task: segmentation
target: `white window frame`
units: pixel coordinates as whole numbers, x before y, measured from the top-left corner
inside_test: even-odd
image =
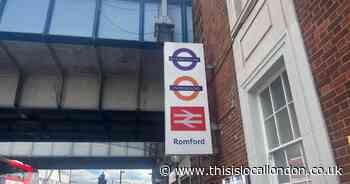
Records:
[[[300,129],[301,136],[303,140],[304,152],[306,156],[306,162],[309,167],[318,166],[328,167],[336,165],[334,159],[332,150],[330,144],[327,129],[322,114],[311,72],[308,63],[295,62],[295,57],[291,41],[286,33],[273,50],[265,59],[261,67],[247,83],[242,84],[239,89],[240,101],[242,112],[243,124],[248,155],[248,161],[250,166],[259,166],[271,163],[268,153],[266,140],[261,146],[261,139],[265,139],[264,132],[265,131],[261,125],[257,126],[256,124],[261,122],[258,99],[258,91],[263,85],[270,84],[269,80],[263,79],[269,76],[274,75],[284,68],[286,71],[289,79],[291,91],[295,107],[297,119]],[[338,184],[339,180],[338,176],[311,176],[312,183],[321,184]],[[265,183],[277,184],[277,179],[266,176],[252,176],[252,184]],[[284,65],[275,67],[276,62],[282,55],[284,59]],[[269,71],[273,68],[279,68],[274,71]]]
[[[286,143],[280,143],[279,129],[276,115],[283,110],[287,109],[288,115],[289,120],[293,122],[291,115],[290,105],[293,105],[295,110],[295,102],[293,98],[289,102],[287,96],[283,73],[287,72],[284,66],[277,71],[275,73],[271,78],[267,79],[263,85],[258,89],[256,93],[258,101],[258,105],[262,128],[263,129],[264,141],[269,164],[275,166],[275,162],[273,156],[273,154],[279,151],[283,151],[285,158],[289,159],[286,152],[287,148],[299,143],[302,147],[300,148],[301,156],[303,159],[303,165],[308,166],[306,157],[304,151],[303,140],[303,136],[297,137],[295,134],[293,123],[291,122],[290,123],[293,139]],[[274,101],[271,90],[271,85],[276,79],[280,78],[282,83],[283,92],[286,104],[279,108],[280,109],[275,109],[274,105]],[[279,145],[271,149],[269,148],[265,122],[272,117],[274,118],[274,123],[276,127],[276,132],[278,139]],[[270,99],[272,107],[272,114],[264,117],[263,113],[263,109],[261,101],[261,94],[264,90],[268,89],[270,94]],[[278,176],[271,176],[271,180],[278,184]],[[310,182],[310,177],[305,180],[299,182]],[[284,62],[284,56],[282,55],[278,60],[282,59]],[[297,125],[300,131],[299,121]],[[286,160],[287,162],[286,164],[289,166],[288,160]],[[288,82],[290,83],[288,78]],[[296,117],[298,119],[297,114]],[[291,179],[291,175],[289,178]]]

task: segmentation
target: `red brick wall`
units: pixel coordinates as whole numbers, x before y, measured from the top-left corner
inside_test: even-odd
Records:
[[[217,123],[222,131],[217,138],[219,142],[219,153],[215,156],[206,158],[202,157],[200,162],[198,158],[193,160],[193,165],[207,165],[207,164],[219,166],[225,165],[228,166],[236,166],[247,165],[247,156],[245,148],[244,137],[240,111],[238,94],[234,68],[233,58],[228,20],[225,0],[194,0],[193,5],[194,21],[195,37],[197,42],[203,42],[205,49],[205,55],[207,64],[213,65],[214,69],[208,72],[208,81],[209,99],[211,114],[211,121]],[[206,178],[201,178],[201,181],[194,181],[193,183],[221,183],[221,177],[208,177]]]
[[[350,135],[350,31],[350,0],[295,0],[295,4],[301,27],[311,67],[313,73],[323,112],[328,128],[330,138],[337,164],[344,168],[345,175],[340,178],[343,184],[350,184],[350,146],[347,145],[346,137]]]

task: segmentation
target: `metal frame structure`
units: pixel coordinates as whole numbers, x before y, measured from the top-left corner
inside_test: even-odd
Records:
[[[95,12],[92,32],[91,37],[84,37],[70,36],[56,35],[50,34],[50,30],[52,22],[53,14],[55,8],[56,0],[50,0],[49,5],[46,16],[44,28],[42,32],[38,34],[32,33],[19,33],[3,31],[0,31],[0,40],[15,40],[28,41],[49,42],[60,43],[75,44],[102,45],[106,46],[127,47],[138,47],[153,48],[156,44],[153,42],[145,42],[144,39],[145,6],[145,3],[150,2],[159,2],[160,5],[160,0],[124,0],[127,1],[136,1],[140,2],[139,31],[139,40],[134,41],[128,40],[124,40],[108,39],[100,38],[98,34],[100,25],[102,2],[104,0],[95,0],[96,2]],[[188,37],[187,14],[186,7],[192,6],[192,0],[170,0],[168,4],[177,4],[181,6],[182,28],[182,34],[183,42],[189,42]],[[0,21],[1,23],[4,12],[6,8],[7,0],[0,1]]]
[[[154,167],[155,163],[153,159],[148,157],[55,157],[53,160],[52,157],[37,157],[34,159],[26,157],[16,157],[14,158],[30,164],[39,169],[102,169],[100,168],[107,169],[151,169]]]

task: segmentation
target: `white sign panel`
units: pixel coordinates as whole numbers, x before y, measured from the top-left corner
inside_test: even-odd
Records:
[[[165,99],[165,153],[168,155],[187,155],[212,154],[212,145],[207,93],[206,78],[204,54],[202,44],[178,43],[166,42],[164,46],[164,77]]]

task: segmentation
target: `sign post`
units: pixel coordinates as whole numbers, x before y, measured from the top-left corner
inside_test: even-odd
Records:
[[[166,42],[164,46],[164,73],[165,107],[165,155],[195,155],[212,154],[212,144],[210,122],[208,103],[205,66],[204,53],[202,44]]]

